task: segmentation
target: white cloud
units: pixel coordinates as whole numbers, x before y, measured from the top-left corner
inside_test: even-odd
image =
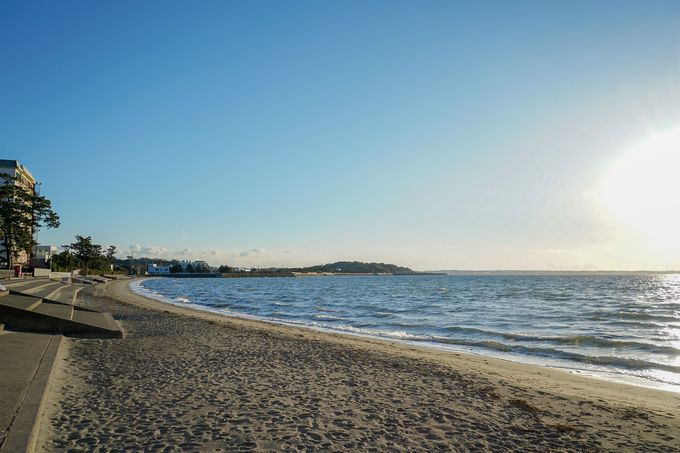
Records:
[[[167,256],[171,252],[166,247],[151,245],[146,245],[134,244],[129,246],[129,250],[121,251],[127,255],[131,253],[135,254],[139,256],[142,255],[150,257],[155,257],[162,258]]]
[[[266,255],[266,253],[264,249],[257,248],[253,248],[253,249],[246,250],[239,253],[239,257],[253,257]]]
[[[213,265],[225,264],[242,267],[276,267],[294,265],[291,261],[302,259],[305,263],[309,260],[300,254],[292,250],[271,250],[263,248],[253,248],[240,251],[232,251],[212,248],[202,249],[196,249],[188,247],[177,250],[173,250],[163,246],[153,245],[132,244],[127,249],[119,251],[119,256],[126,256],[132,254],[136,257],[143,257],[175,260],[203,260]]]
[[[185,248],[178,251],[173,252],[172,255],[176,257],[180,257],[183,259],[208,259],[212,257],[216,257],[219,252],[217,249],[197,249]]]

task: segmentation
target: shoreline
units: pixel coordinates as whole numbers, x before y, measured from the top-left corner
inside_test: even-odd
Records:
[[[603,370],[592,370],[581,368],[576,364],[556,359],[537,358],[516,354],[497,352],[460,347],[433,342],[421,341],[413,341],[405,339],[389,338],[359,332],[335,330],[334,329],[272,319],[234,312],[226,312],[220,309],[200,305],[173,301],[160,294],[152,295],[144,294],[145,290],[141,285],[144,281],[158,277],[150,276],[128,281],[128,290],[135,295],[166,306],[168,305],[188,310],[187,314],[194,312],[208,313],[218,317],[226,317],[232,319],[239,319],[272,325],[312,331],[332,335],[338,335],[398,344],[447,353],[457,353],[533,367],[545,368],[589,379],[614,383],[632,387],[663,391],[680,395],[680,386],[664,382]],[[130,286],[134,283],[141,288],[139,292]]]
[[[326,340],[374,346],[379,346],[381,351],[433,359],[450,364],[457,364],[462,359],[468,366],[474,364],[475,370],[494,375],[493,369],[503,369],[529,377],[541,376],[553,380],[574,385],[578,390],[574,395],[580,395],[589,388],[617,394],[622,393],[625,399],[621,402],[629,402],[631,388],[641,391],[640,397],[654,400],[669,401],[673,399],[677,401],[671,407],[680,407],[680,394],[672,391],[621,382],[575,373],[562,369],[539,365],[529,364],[462,351],[413,344],[400,341],[339,332],[318,330],[312,327],[298,326],[242,316],[236,316],[169,302],[163,302],[134,292],[129,286],[133,281],[113,282],[125,288],[121,291],[118,287],[114,289],[114,294],[129,303],[137,304],[149,309],[167,311],[185,316],[196,317],[212,321],[239,324],[247,327],[293,334],[306,338],[315,339],[326,336]]]
[[[59,378],[50,399],[38,451],[62,451],[74,448],[164,449],[168,451],[257,450],[325,450],[434,451],[451,449],[485,451],[674,451],[678,445],[680,394],[637,387],[575,375],[563,371],[468,354],[434,349],[225,316],[173,305],[136,295],[128,287],[129,281],[120,281],[85,289],[78,303],[89,307],[109,310],[128,332],[123,340],[85,340],[68,338],[68,353],[57,374]]]

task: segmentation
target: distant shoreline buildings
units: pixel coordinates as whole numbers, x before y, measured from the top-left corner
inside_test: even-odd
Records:
[[[153,263],[148,263],[147,266],[147,274],[150,275],[165,275],[170,274],[170,265],[164,265]]]
[[[175,273],[209,273],[213,271],[212,267],[207,262],[200,260],[193,261],[187,260],[183,260],[181,261],[173,262],[172,264],[148,262],[146,271],[148,275],[167,275]]]
[[[58,247],[53,245],[37,245],[33,247],[33,256],[31,262],[32,266],[37,267],[48,267],[48,264],[54,255],[58,254]]]

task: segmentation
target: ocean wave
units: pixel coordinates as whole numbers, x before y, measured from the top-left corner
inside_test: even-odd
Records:
[[[456,332],[500,338],[513,341],[544,343],[590,347],[606,349],[613,349],[622,348],[672,356],[680,355],[680,349],[675,347],[640,341],[611,339],[600,336],[584,335],[550,336],[532,335],[515,333],[501,332],[476,328],[455,326],[449,326],[445,329],[450,332]]]
[[[311,316],[315,319],[335,320],[342,320],[342,318],[336,316],[324,314],[315,314]]]
[[[394,321],[389,323],[389,326],[411,328],[427,328],[421,323],[416,322],[400,321]]]
[[[143,280],[133,281],[129,284],[129,288],[136,294],[143,296],[163,302],[170,303],[175,303],[173,300],[158,292],[146,288],[143,283],[148,280],[142,279]]]
[[[373,316],[377,318],[391,318],[396,316],[394,313],[390,312],[380,311],[376,311]]]
[[[274,301],[273,300],[272,305],[284,307],[290,307],[294,305],[290,303],[288,303],[278,301]]]
[[[667,315],[653,314],[641,312],[628,312],[622,311],[615,314],[621,319],[644,320],[657,321],[665,323],[680,323],[680,317],[673,316]]]
[[[599,348],[610,349],[624,348],[629,349],[648,352],[658,354],[663,354],[671,356],[680,355],[680,349],[669,346],[637,341],[625,340],[614,340],[596,336],[582,335],[575,336],[555,337],[539,337],[539,341],[578,346],[591,346]]]
[[[661,370],[680,374],[680,366],[676,366],[639,359],[623,357],[600,355],[589,355],[552,348],[544,347],[533,347],[490,340],[479,340],[456,338],[450,338],[428,335],[419,335],[404,331],[391,331],[379,329],[359,328],[348,325],[333,326],[316,323],[312,326],[342,331],[363,335],[420,342],[438,343],[455,346],[463,346],[493,350],[499,352],[521,354],[573,361],[586,364],[591,364],[631,370]]]
[[[650,330],[655,330],[669,327],[669,325],[665,323],[652,322],[650,321],[646,322],[631,320],[625,320],[619,319],[611,320],[601,319],[602,323],[607,325],[614,326],[620,326],[625,329],[636,328]]]
[[[586,364],[593,364],[633,370],[661,370],[676,373],[680,373],[680,366],[676,366],[632,358],[612,356],[595,356],[560,350],[551,348],[539,347],[530,347],[519,345],[508,344],[490,340],[476,340],[441,338],[432,338],[430,339],[417,339],[421,341],[433,341],[446,344],[462,346],[466,346],[489,349],[506,353],[516,353],[534,355],[559,359],[565,359]]]
[[[322,323],[312,323],[311,326],[330,330],[346,332],[365,336],[389,338],[391,339],[425,341],[431,337],[425,337],[417,335],[404,331],[395,331],[367,328],[357,327],[345,324],[346,325],[330,325]]]

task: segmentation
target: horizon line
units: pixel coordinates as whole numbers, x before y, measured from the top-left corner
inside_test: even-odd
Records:
[[[440,269],[436,270],[429,270],[423,272],[445,272],[468,273],[500,273],[504,272],[508,273],[512,272],[513,273],[669,273],[671,274],[676,273],[680,274],[680,270],[671,269],[665,270],[647,270],[643,269],[625,270],[559,270],[537,269],[492,269],[477,269],[473,270],[459,269]]]

